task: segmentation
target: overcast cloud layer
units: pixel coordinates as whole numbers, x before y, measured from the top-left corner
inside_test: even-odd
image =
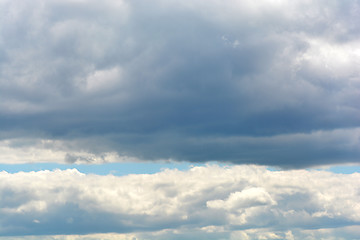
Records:
[[[263,167],[247,166],[224,167],[208,166],[193,168],[187,171],[167,170],[151,175],[130,175],[122,177],[91,175],[86,175],[74,170],[60,170],[10,174],[6,172],[0,172],[0,236],[45,235],[65,234],[70,236],[54,237],[54,239],[82,239],[70,235],[100,233],[116,233],[125,235],[112,234],[93,236],[83,236],[84,239],[156,239],[335,239],[358,239],[360,231],[360,189],[358,184],[360,180],[360,173],[347,175],[318,171],[295,170],[289,171],[270,171]]]
[[[297,1],[183,0],[126,1],[38,0],[29,1],[13,0],[0,0],[0,135],[1,163],[35,162],[107,162],[134,159],[147,160],[168,159],[206,162],[212,160],[296,167],[341,163],[359,163],[360,114],[359,110],[360,94],[360,1]]]

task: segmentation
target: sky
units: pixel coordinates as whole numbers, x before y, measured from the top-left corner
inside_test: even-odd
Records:
[[[0,0],[0,240],[55,239],[59,240],[162,239],[287,239],[328,239],[359,240],[360,230],[360,70],[360,0],[252,0],[182,0],[102,0]]]

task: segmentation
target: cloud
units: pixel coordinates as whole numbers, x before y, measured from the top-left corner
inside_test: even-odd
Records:
[[[251,189],[246,189],[240,192],[237,192],[231,193],[229,197],[225,201],[223,200],[218,200],[208,201],[206,205],[210,208],[230,210],[241,208],[253,207],[258,205],[262,205],[275,204],[271,197],[264,189],[260,188],[249,188]]]
[[[81,234],[111,233],[131,235],[141,239],[165,239],[172,235],[174,239],[192,239],[196,234],[200,239],[215,238],[234,239],[238,236],[246,236],[250,239],[271,239],[311,236],[331,236],[331,232],[339,232],[343,234],[344,239],[353,239],[349,230],[358,231],[360,222],[359,209],[359,189],[355,183],[359,181],[359,174],[344,175],[320,171],[295,170],[289,171],[270,171],[263,167],[242,165],[231,167],[208,166],[204,167],[195,167],[187,171],[167,170],[154,174],[132,175],[117,177],[110,175],[104,176],[83,174],[74,169],[11,174],[4,172],[0,172],[1,236],[51,235],[68,234],[64,239],[70,239],[71,235]]]
[[[97,156],[111,152],[130,158],[146,160],[166,159],[196,161],[218,160],[240,163],[268,164],[286,167],[299,167],[338,163],[353,163],[359,161],[359,152],[353,146],[357,144],[352,134],[358,135],[360,115],[358,102],[360,85],[359,74],[359,6],[358,2],[320,1],[314,3],[299,1],[266,1],[249,3],[236,1],[221,2],[200,0],[179,2],[157,0],[150,3],[135,1],[52,1],[37,0],[30,3],[1,0],[0,80],[0,136],[4,141],[25,140],[36,142],[40,140],[62,141],[67,147],[62,155],[71,154],[75,151]],[[1,161],[15,163],[16,156],[10,157],[1,154]],[[63,162],[64,158],[55,158],[47,161]],[[307,142],[299,142],[299,136],[306,136]],[[277,141],[283,138],[288,138],[284,144]],[[344,139],[344,144],[337,144]]]
[[[121,137],[116,135],[110,135],[94,137],[78,138],[74,140],[64,139],[58,140],[20,137],[0,141],[1,156],[0,163],[13,163],[44,162],[99,164],[104,163],[151,160],[181,160],[198,162],[215,161],[224,161],[237,163],[252,162],[263,165],[278,166],[285,168],[303,168],[309,166],[317,166],[335,164],[340,162],[357,163],[359,154],[360,132],[359,128],[354,129],[340,129],[328,131],[319,131],[308,133],[300,133],[269,136],[220,136],[212,137],[200,135],[195,136],[164,134],[149,134],[141,137],[141,142],[138,135],[129,135]]]
[[[240,231],[235,231],[230,234],[220,234],[213,231],[217,228],[199,229],[196,231],[182,232],[167,230],[154,233],[153,232],[149,233],[121,234],[110,233],[106,234],[71,235],[58,235],[38,236],[10,237],[6,237],[7,240],[36,240],[34,239],[45,240],[49,239],[53,240],[100,240],[98,239],[107,240],[121,239],[128,240],[159,239],[161,240],[170,239],[193,239],[195,235],[199,239],[232,239],[230,240],[243,239],[247,240],[256,239],[281,239],[292,240],[297,238],[315,240],[320,238],[326,240],[343,239],[356,239],[359,233],[359,229],[356,225],[352,227],[343,227],[332,229],[325,229],[301,231],[288,231],[281,234],[277,233],[269,232],[268,229],[263,229]]]
[[[0,140],[0,149],[2,157],[0,161],[2,163],[15,163],[19,164],[24,163],[40,163],[57,162],[65,164],[100,164],[105,163],[138,161],[137,159],[124,156],[120,156],[115,152],[92,153],[87,151],[81,150],[81,146],[77,146],[74,142],[48,139],[22,139],[18,139],[4,140]]]

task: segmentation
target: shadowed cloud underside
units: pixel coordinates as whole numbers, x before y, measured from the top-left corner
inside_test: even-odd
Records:
[[[221,2],[213,0],[177,1],[96,1],[2,1],[0,3],[0,137],[0,163],[56,162],[61,163],[95,163],[149,160],[170,160],[195,162],[218,161],[267,165],[294,168],[334,164],[359,163],[360,80],[359,1],[232,1]]]

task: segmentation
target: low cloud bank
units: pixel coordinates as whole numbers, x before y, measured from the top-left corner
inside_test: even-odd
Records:
[[[199,236],[199,239],[230,239],[234,238],[257,239],[261,236],[266,236],[260,239],[290,239],[308,236],[310,240],[319,237],[330,239],[331,234],[343,234],[342,239],[355,239],[354,234],[360,230],[360,190],[357,184],[360,180],[360,174],[337,174],[321,171],[294,170],[290,171],[270,171],[263,167],[247,166],[220,167],[215,166],[195,167],[187,171],[167,170],[154,174],[131,175],[120,177],[110,175],[102,176],[92,174],[86,175],[74,170],[60,170],[10,174],[5,172],[0,172],[0,235],[7,236],[77,234],[114,233],[137,237],[139,239],[165,239],[170,236],[174,239],[194,239],[189,236]],[[62,240],[61,236],[52,236]],[[71,239],[69,235],[62,239]]]

